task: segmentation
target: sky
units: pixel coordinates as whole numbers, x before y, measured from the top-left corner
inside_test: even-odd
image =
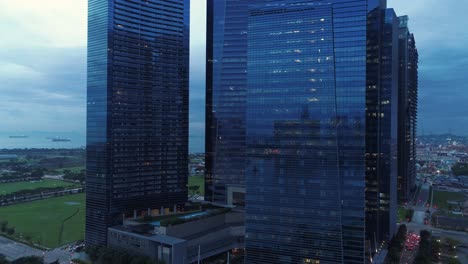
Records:
[[[24,0],[20,1],[0,0],[0,132],[17,133],[32,131],[46,131],[76,133],[84,135],[86,114],[86,60],[87,0]],[[464,28],[467,23],[468,0],[414,0],[388,0],[388,5],[396,10],[397,15],[410,15],[409,27],[415,35],[420,56],[418,133],[423,134],[452,132],[459,135],[468,135],[468,111],[465,105],[468,100],[468,36]],[[194,152],[203,151],[204,137],[204,109],[205,25],[206,21],[205,0],[191,0],[191,62],[190,85],[190,150]]]

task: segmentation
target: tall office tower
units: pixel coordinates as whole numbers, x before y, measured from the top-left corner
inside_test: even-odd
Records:
[[[398,75],[399,71],[398,62],[399,43],[398,34],[399,20],[393,9],[387,9],[384,2],[377,7],[371,10],[368,15],[367,38],[367,62],[366,107],[367,111],[366,122],[366,229],[367,243],[366,247],[369,257],[371,252],[376,252],[384,241],[389,241],[394,234],[396,226],[397,196],[397,139],[398,131],[397,127],[398,107]]]
[[[188,150],[188,90],[189,68],[189,0],[88,0],[88,28],[87,163],[86,244],[91,245],[107,245],[107,227],[121,223],[123,218],[160,213],[169,210],[175,210],[184,204],[187,198]]]
[[[390,238],[394,230],[396,202],[396,121],[398,66],[394,61],[398,57],[397,32],[398,19],[391,10],[386,10],[386,1],[348,0],[273,0],[253,1],[249,7],[247,51],[246,134],[246,263],[366,263],[379,251],[381,243]]]
[[[416,46],[414,35],[409,32],[408,25],[408,16],[400,16],[399,43],[399,61],[400,65],[399,82],[399,112],[398,121],[399,125],[398,138],[398,158],[399,162],[398,167],[398,195],[401,202],[409,201],[411,190],[415,187],[416,169],[416,137],[417,117],[418,95],[418,52]]]
[[[245,163],[245,105],[246,88],[247,34],[248,0],[208,0],[207,25],[207,58],[206,81],[206,147],[205,200],[227,204],[243,206],[245,193],[244,177]]]

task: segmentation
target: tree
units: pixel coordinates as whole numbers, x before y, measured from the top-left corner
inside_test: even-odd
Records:
[[[7,229],[7,234],[9,235],[13,235],[15,232],[15,228],[13,227]]]
[[[113,250],[110,249],[105,247],[101,247],[98,252],[99,256],[98,261],[98,263],[103,264],[113,264],[113,260],[114,254]]]
[[[92,263],[105,264],[165,264],[165,261],[154,261],[150,258],[145,256],[139,256],[131,255],[124,251],[120,251],[109,248],[103,247],[89,246],[84,249]]]
[[[402,226],[401,224],[396,235],[396,239],[400,242],[404,242],[406,239],[407,232],[407,228],[406,225],[402,224]]]
[[[414,262],[414,264],[426,264],[431,263],[430,258],[421,254],[418,254],[415,259]]]
[[[448,248],[449,253],[454,254],[456,253],[456,246],[461,243],[460,242],[456,240],[449,238],[448,237],[445,241],[446,244]]]
[[[31,177],[36,178],[42,178],[44,176],[44,172],[43,169],[36,169],[31,172]]]
[[[131,256],[125,252],[119,251],[114,251],[115,255],[113,257],[113,264],[125,264],[130,263],[131,259]]]
[[[461,243],[460,242],[454,239],[450,238],[446,238],[445,241],[448,246],[452,246],[452,247],[457,245]]]
[[[456,163],[452,168],[452,172],[457,176],[464,175],[468,175],[468,164],[464,163]]]
[[[189,186],[188,190],[189,189],[192,193],[199,193],[200,186]]]
[[[44,264],[43,258],[36,256],[28,256],[30,257],[26,257],[20,258],[10,263],[13,264]]]
[[[429,239],[431,235],[431,233],[427,230],[421,230],[420,232],[420,236],[421,240],[425,239]]]
[[[441,252],[440,244],[437,240],[433,238],[431,241],[431,248],[430,252],[432,253],[432,261],[434,262],[438,262],[440,257],[439,253]]]
[[[448,264],[462,264],[458,259],[454,258],[450,258],[447,263]]]
[[[422,230],[420,233],[420,241],[419,250],[416,257],[414,261],[414,264],[424,264],[431,263],[431,250],[432,246],[431,239],[431,234],[430,232],[426,230]]]
[[[400,252],[397,248],[394,247],[390,249],[389,248],[388,257],[390,261],[390,263],[399,263],[400,257]]]
[[[4,233],[7,232],[8,225],[8,221],[2,221],[0,224],[1,233],[2,232]]]
[[[99,247],[95,246],[87,246],[85,249],[85,251],[88,256],[92,262],[93,263],[94,263],[98,260],[99,256]]]
[[[4,255],[0,254],[0,264],[9,264],[9,262]]]
[[[153,264],[153,262],[148,257],[140,256],[136,256],[132,258],[130,264]]]

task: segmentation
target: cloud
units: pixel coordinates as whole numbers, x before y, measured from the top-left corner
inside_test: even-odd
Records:
[[[38,79],[42,76],[41,72],[37,71],[34,69],[30,67],[12,62],[0,62],[0,78],[1,78],[3,82],[9,79],[19,79],[17,78],[25,79],[23,78],[32,79]]]
[[[0,16],[1,20],[0,27],[0,32],[7,32],[8,37],[4,37],[0,43],[0,48],[41,46],[44,47],[74,47],[86,45],[87,5],[87,0],[24,0],[18,1],[4,0],[0,0]]]
[[[446,133],[451,128],[453,132],[462,135],[468,135],[468,122],[467,111],[464,106],[468,98],[467,86],[468,78],[465,72],[468,67],[468,38],[462,34],[465,30],[466,25],[462,21],[468,11],[468,3],[464,1],[446,1],[442,3],[436,0],[394,0],[389,2],[389,7],[394,7],[398,15],[409,15],[409,29],[414,33],[420,57],[419,70],[419,100],[418,133]],[[453,19],[459,17],[459,21]]]
[[[31,47],[27,48],[10,48],[8,52],[0,52],[0,71],[2,102],[0,106],[0,118],[2,122],[1,131],[54,131],[83,133],[85,129],[86,66],[86,48],[52,48]]]
[[[0,33],[3,37],[0,41],[0,91],[2,95],[2,103],[0,107],[1,131],[11,131],[18,129],[70,131],[83,133],[85,129],[87,0],[0,0]],[[446,1],[442,4],[435,0],[388,0],[388,6],[393,7],[398,15],[409,15],[411,31],[415,34],[420,55],[419,132],[446,132],[450,126],[455,133],[468,134],[468,115],[464,106],[468,100],[467,84],[468,76],[465,72],[468,67],[468,38],[463,35],[465,25],[462,21],[467,12],[468,4],[464,1]],[[192,0],[191,4],[190,131],[190,150],[203,152],[205,120],[205,52],[206,0]]]

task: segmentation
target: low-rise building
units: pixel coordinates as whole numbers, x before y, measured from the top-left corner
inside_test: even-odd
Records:
[[[160,216],[134,220],[126,220],[122,226],[115,226],[108,229],[108,246],[112,248],[124,250],[134,254],[144,255],[156,260],[162,260],[169,264],[181,264],[190,263],[205,259],[236,248],[243,248],[245,232],[244,223],[244,213],[226,208],[211,208],[191,212]]]

